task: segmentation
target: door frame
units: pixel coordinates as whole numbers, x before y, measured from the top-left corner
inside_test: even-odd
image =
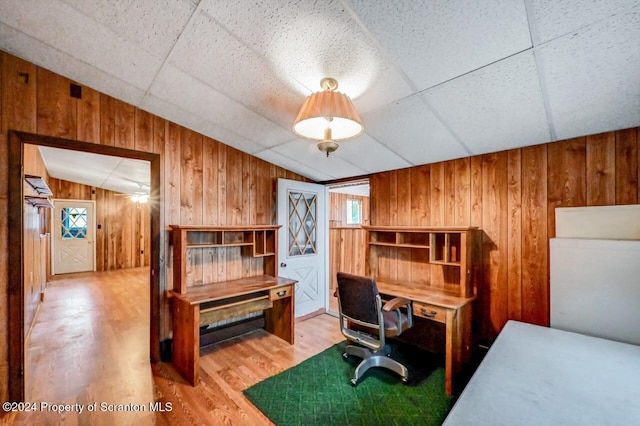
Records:
[[[161,174],[161,158],[159,154],[35,134],[15,131],[9,131],[8,180],[8,204],[10,208],[19,209],[21,214],[8,214],[8,245],[13,248],[8,253],[8,344],[9,401],[24,401],[25,394],[24,375],[25,352],[24,323],[24,278],[23,274],[24,256],[24,201],[24,144],[43,146],[149,161],[150,165],[150,228],[151,232],[150,251],[150,360],[157,363],[160,359],[160,333],[162,288],[165,284],[164,269],[161,265],[164,254],[164,234],[161,230],[164,218],[162,206],[163,202]]]
[[[61,201],[65,202],[69,201],[74,202],[90,203],[93,204],[93,214],[94,226],[92,227],[93,249],[92,247],[93,257],[93,271],[95,272],[97,269],[97,253],[96,230],[96,222],[95,218],[96,212],[96,201],[94,200],[63,199],[52,199],[54,206],[56,205],[56,201]],[[55,270],[55,254],[56,238],[52,235],[51,239],[50,250],[50,255],[51,275],[56,275]],[[50,219],[50,225],[52,232],[54,231],[56,220],[53,213]],[[56,206],[54,210],[58,207]]]

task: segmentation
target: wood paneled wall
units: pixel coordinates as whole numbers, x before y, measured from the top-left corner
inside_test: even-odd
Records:
[[[482,253],[483,281],[478,289],[479,295],[475,316],[476,326],[482,339],[493,340],[509,318],[544,325],[549,325],[549,239],[555,236],[555,207],[636,204],[640,197],[639,189],[640,170],[638,166],[640,153],[638,129],[634,128],[551,143],[371,175],[371,219],[373,225],[413,225],[430,226],[453,225],[478,226],[483,232]]]
[[[161,229],[170,224],[274,224],[276,220],[276,183],[278,177],[299,180],[304,180],[301,176],[254,157],[89,88],[82,86],[82,99],[70,98],[70,80],[4,52],[0,52],[0,113],[1,117],[0,140],[0,400],[7,400],[7,335],[8,313],[6,304],[8,248],[7,220],[9,212],[7,201],[7,137],[9,129],[100,144],[122,147],[160,154],[162,159],[162,193],[159,201],[164,210],[161,219]],[[162,300],[161,340],[170,336],[169,308],[166,300]],[[162,274],[160,293],[172,288],[170,270]],[[168,230],[160,238],[168,253]]]
[[[104,271],[145,266],[149,266],[150,232],[149,204],[140,205],[132,202],[129,197],[117,192],[96,188],[73,182],[51,178],[48,183],[54,195],[52,198],[83,200],[92,200],[96,202],[95,216],[97,229],[96,234],[96,271]]]

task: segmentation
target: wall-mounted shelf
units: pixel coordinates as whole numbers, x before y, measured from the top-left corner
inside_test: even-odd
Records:
[[[53,209],[55,207],[48,197],[53,195],[53,193],[48,186],[44,180],[39,176],[29,175],[25,175],[24,178],[27,183],[33,188],[37,195],[25,195],[24,198],[25,200],[35,207],[42,208],[49,208]]]
[[[53,193],[48,186],[44,180],[39,176],[29,175],[25,175],[24,178],[27,183],[40,195],[48,196],[52,196]]]
[[[48,197],[32,196],[25,196],[24,199],[35,207],[44,208],[49,208],[53,209],[54,207],[53,203],[50,201]]]

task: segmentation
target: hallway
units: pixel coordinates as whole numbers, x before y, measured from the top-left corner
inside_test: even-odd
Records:
[[[80,404],[85,407],[96,402],[105,402],[111,404],[146,404],[154,400],[153,379],[149,362],[149,268],[136,268],[104,272],[73,274],[51,280],[26,347],[26,401],[31,402],[57,404]],[[150,424],[154,413],[98,413],[101,423],[122,424],[122,421],[145,424]],[[37,416],[38,422],[57,423],[62,419],[57,413],[40,412]],[[82,418],[93,424],[96,414],[83,413]],[[31,415],[20,417],[27,424],[32,423]],[[64,416],[72,425],[75,412]]]

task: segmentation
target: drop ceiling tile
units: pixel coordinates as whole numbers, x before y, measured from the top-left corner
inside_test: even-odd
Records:
[[[330,155],[345,160],[370,173],[404,168],[412,165],[399,156],[384,145],[380,143],[365,133],[353,139],[341,142],[338,150]]]
[[[165,65],[154,82],[149,94],[175,105],[207,121],[227,129],[252,142],[264,147],[269,147],[290,140],[292,136],[291,132],[259,115],[237,102],[171,65]]]
[[[155,55],[163,58],[167,56],[193,13],[196,7],[192,2],[183,0],[144,0],[130,1],[78,0],[62,0],[78,11],[90,17],[99,23],[128,39],[135,44]]]
[[[536,50],[543,68],[553,123],[559,139],[591,134],[612,130],[640,126],[640,10],[614,16],[544,45]]]
[[[431,163],[454,158],[464,157],[469,154],[466,150],[428,108],[419,95],[415,95],[365,114],[362,117],[367,134],[371,136],[402,158],[414,165]]]
[[[148,191],[150,179],[150,165],[147,161],[123,158],[105,155],[40,146],[39,149],[49,175],[55,178],[124,193],[130,194],[136,191]]]
[[[374,2],[367,0],[346,0],[354,12],[420,91],[531,47],[531,43],[524,1],[498,0],[490,2],[473,0],[450,1],[446,0],[417,2],[408,0],[381,2]]]
[[[136,187],[141,186],[147,188],[150,186],[150,164],[148,161],[133,159],[119,159],[121,160],[117,166],[113,170],[106,180],[109,181],[123,181],[132,184]]]
[[[284,73],[279,75],[271,68],[271,64],[260,55],[243,44],[205,13],[201,11],[194,19],[192,23],[177,43],[169,59],[169,63],[224,94],[238,101],[255,112],[287,129],[291,127],[300,106],[304,100],[306,89]]]
[[[345,186],[335,187],[330,189],[329,192],[334,193],[339,193],[359,196],[368,197],[370,196],[370,187],[369,182],[365,184],[357,184]]]
[[[536,44],[543,43],[591,24],[614,15],[640,7],[640,1],[636,0],[565,0],[561,1],[553,0],[528,0],[534,20],[532,35]]]
[[[152,95],[147,95],[142,103],[142,108],[159,116],[228,145],[251,154],[258,151],[264,150],[265,148],[239,135],[212,122],[206,120],[194,114],[193,113]]]
[[[18,28],[32,37],[54,48],[67,53],[78,60],[89,64],[110,75],[117,76],[122,80],[140,89],[147,89],[164,60],[150,53],[122,37],[117,33],[90,19],[66,4],[51,0],[47,3],[47,7],[41,7],[41,2],[37,0],[4,0],[3,5],[2,22],[13,28]]]
[[[47,147],[39,147],[46,168],[49,175],[55,178],[84,184],[90,186],[101,187],[101,185],[122,160],[121,158],[87,153]],[[69,155],[72,151],[73,155]]]
[[[0,49],[38,65],[65,76],[74,81],[134,105],[139,105],[144,95],[144,91],[132,85],[102,71],[57,49],[53,49],[40,41],[35,39],[4,24],[0,23]]]
[[[103,179],[116,168],[122,159],[118,157],[101,155],[93,157],[94,154],[77,151],[72,151],[61,149],[42,146],[38,146],[48,172],[56,173],[58,170],[69,169],[83,169],[86,164],[91,164],[87,171],[92,173],[96,176],[101,176]],[[71,151],[75,155],[68,155]]]
[[[552,139],[545,114],[543,98],[538,78],[535,59],[531,50],[503,60],[469,74],[457,78],[423,93],[430,105],[437,111],[452,130],[474,154],[493,152],[520,146],[525,146],[548,142]]]
[[[259,0],[243,0],[223,3],[212,0],[203,0],[202,9],[241,42],[265,58],[278,76],[287,75],[305,88],[303,95],[320,90],[320,79],[331,76],[339,81],[339,90],[353,98],[360,111],[367,111],[410,94],[411,90],[404,78],[388,60],[385,55],[338,1],[312,2],[305,0],[276,0],[267,2]]]
[[[299,174],[317,182],[330,180],[333,178],[317,170],[305,167],[296,160],[282,155],[270,149],[256,153],[255,156],[283,168]]]
[[[304,166],[322,173],[329,176],[334,179],[350,176],[354,176],[366,174],[365,170],[349,162],[343,158],[332,155],[328,157],[322,152],[317,149],[316,142],[299,138],[292,141],[272,148],[272,150],[293,160],[296,160]]]

